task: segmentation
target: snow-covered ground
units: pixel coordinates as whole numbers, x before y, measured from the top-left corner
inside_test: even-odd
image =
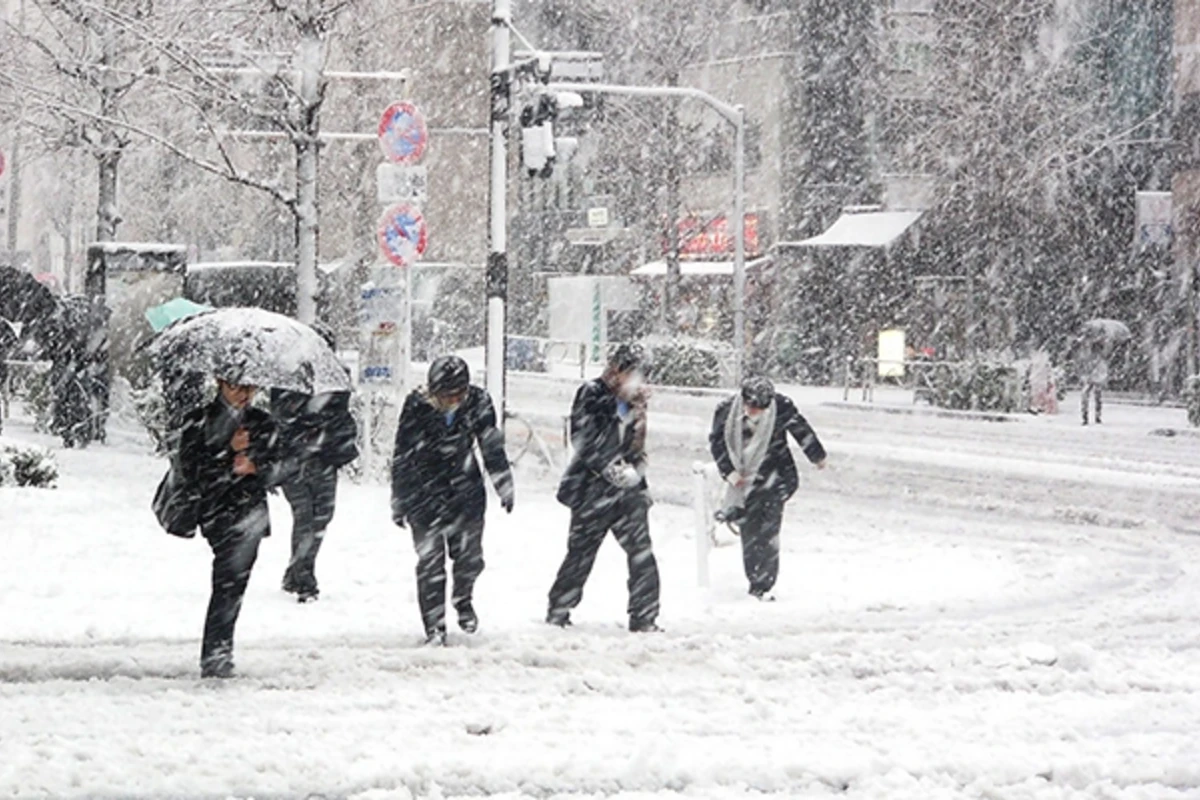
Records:
[[[993,422],[866,410],[832,390],[791,391],[832,452],[827,472],[808,471],[786,517],[778,603],[761,605],[746,596],[736,544],[711,553],[711,587],[697,587],[690,466],[703,452],[712,397],[660,394],[652,406],[652,530],[664,585],[661,636],[624,632],[625,569],[619,546],[606,542],[571,631],[542,625],[547,591],[565,547],[566,512],[552,501],[554,474],[523,458],[514,515],[492,514],[485,541],[488,566],[476,593],[483,630],[473,639],[454,632],[445,651],[421,648],[410,538],[390,524],[386,488],[343,484],[338,511],[318,563],[322,600],[302,607],[280,591],[290,524],[286,504],[272,500],[275,534],[263,544],[237,632],[238,679],[218,684],[198,679],[199,636],[207,596],[209,553],[202,540],[178,540],[158,530],[148,504],[163,467],[132,434],[117,434],[108,446],[59,453],[63,474],[57,491],[0,488],[0,796],[135,797],[611,797],[1114,798],[1200,797],[1200,438],[1151,434],[1184,425],[1182,411],[1110,406],[1102,427],[1081,428],[1072,397],[1063,416]],[[511,404],[547,436],[555,431],[573,386],[521,377],[510,386]],[[47,443],[19,419],[7,423],[4,441]],[[908,411],[906,399],[882,394],[879,406]]]

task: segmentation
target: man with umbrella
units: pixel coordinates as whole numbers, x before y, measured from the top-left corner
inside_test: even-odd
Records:
[[[149,353],[160,370],[167,366],[215,375],[218,380],[217,399],[185,416],[175,468],[180,474],[181,493],[197,512],[199,528],[213,550],[212,594],[206,619],[201,658],[202,676],[223,678],[233,675],[232,655],[234,628],[261,539],[270,534],[266,490],[280,482],[278,431],[270,413],[250,406],[258,386],[271,386],[309,393],[349,389],[349,379],[333,352],[313,329],[286,317],[250,307],[201,312],[168,325],[149,346]]]
[[[419,603],[427,644],[438,646],[446,644],[446,555],[453,561],[453,584],[451,598],[462,631],[474,634],[479,622],[473,603],[473,586],[484,568],[482,543],[486,497],[481,471],[473,450],[477,443],[504,509],[511,513],[514,502],[514,482],[492,401],[485,390],[470,383],[468,365],[458,356],[442,356],[430,365],[427,386],[409,394],[400,416],[393,455],[391,509],[394,522],[401,527],[411,526],[418,559],[416,571]]]
[[[200,530],[213,552],[212,590],[205,623],[201,655],[201,677],[231,678],[234,629],[262,537],[270,535],[270,525],[266,491],[275,483],[278,443],[275,423],[267,412],[250,405],[258,388],[245,382],[245,370],[232,364],[218,370],[218,395],[213,402],[186,415],[180,439],[178,466],[182,480],[198,505]]]
[[[1091,319],[1084,323],[1082,336],[1079,342],[1077,364],[1082,387],[1081,405],[1082,425],[1089,425],[1090,400],[1094,398],[1096,424],[1102,424],[1102,394],[1109,380],[1109,358],[1115,343],[1127,340],[1132,336],[1128,326],[1118,320],[1108,319]]]

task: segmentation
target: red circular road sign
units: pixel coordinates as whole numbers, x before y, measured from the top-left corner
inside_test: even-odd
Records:
[[[399,267],[407,267],[419,260],[426,250],[428,235],[427,225],[423,216],[419,210],[409,204],[400,204],[391,207],[385,211],[380,220],[377,232],[377,239],[384,257],[392,264]]]
[[[387,159],[398,164],[414,164],[420,161],[428,144],[428,133],[424,117],[414,104],[406,102],[399,102],[391,105],[384,111],[378,127],[378,138],[382,151]]]

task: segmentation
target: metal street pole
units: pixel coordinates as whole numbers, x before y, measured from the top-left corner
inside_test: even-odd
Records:
[[[502,426],[506,409],[505,394],[506,307],[508,286],[507,223],[507,127],[511,97],[510,61],[511,57],[511,0],[493,0],[491,30],[492,68],[490,83],[491,123],[489,229],[489,250],[486,280],[487,310],[487,330],[485,355],[486,387],[493,399]]]
[[[740,387],[744,378],[744,362],[746,346],[745,319],[745,109],[739,104],[735,121],[734,188],[734,323],[735,373],[735,386]],[[742,426],[735,426],[736,432],[740,434]]]

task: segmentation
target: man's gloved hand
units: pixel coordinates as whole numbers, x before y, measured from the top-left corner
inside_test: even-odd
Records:
[[[511,514],[513,510],[515,500],[514,493],[509,492],[501,496],[501,505],[507,513]]]
[[[618,488],[625,489],[633,488],[639,485],[642,479],[637,469],[621,460],[617,460],[610,464],[603,472],[603,477],[610,483]]]

